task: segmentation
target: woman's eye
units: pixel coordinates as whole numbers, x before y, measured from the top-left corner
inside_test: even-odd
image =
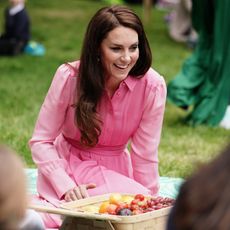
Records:
[[[132,51],[137,51],[135,50],[139,47],[137,46],[133,46],[129,49]]]
[[[120,48],[118,47],[111,47],[111,51],[112,50],[116,52],[120,50]]]

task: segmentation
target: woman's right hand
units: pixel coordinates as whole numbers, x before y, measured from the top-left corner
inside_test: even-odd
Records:
[[[96,184],[92,183],[89,184],[83,185],[81,185],[77,186],[72,189],[68,190],[65,194],[64,196],[64,200],[68,202],[71,201],[73,201],[86,198],[87,197],[89,197],[88,191],[86,190],[91,189],[92,189],[96,187]]]

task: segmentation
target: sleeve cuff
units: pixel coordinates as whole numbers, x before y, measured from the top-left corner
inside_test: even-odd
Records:
[[[75,183],[62,168],[59,168],[55,170],[49,175],[49,179],[51,183],[59,198],[60,200],[66,192],[70,189],[74,188],[76,185]]]

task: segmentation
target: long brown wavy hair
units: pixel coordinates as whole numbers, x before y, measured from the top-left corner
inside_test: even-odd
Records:
[[[105,88],[105,79],[104,70],[101,62],[100,61],[100,49],[102,41],[105,39],[108,33],[117,27],[122,26],[133,29],[137,32],[139,41],[139,58],[129,74],[136,78],[140,78],[147,72],[151,65],[152,60],[152,56],[148,41],[140,18],[130,9],[124,6],[111,6],[102,8],[93,16],[87,28],[80,58],[79,77],[79,81],[76,88],[76,98],[75,121],[81,133],[81,144],[88,147],[94,146],[98,143],[98,139],[100,135],[102,122],[98,113],[97,112],[97,106],[101,98]]]

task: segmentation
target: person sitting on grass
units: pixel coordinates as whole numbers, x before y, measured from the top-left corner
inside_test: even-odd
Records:
[[[39,196],[35,202],[44,205],[58,207],[64,202],[72,201],[95,195],[99,195],[112,192],[151,195],[159,194],[158,149],[163,121],[166,98],[166,85],[163,77],[151,67],[152,57],[150,47],[142,23],[139,18],[130,8],[123,6],[112,6],[102,8],[96,12],[90,21],[87,28],[80,59],[60,65],[57,70],[40,111],[32,137],[29,142],[33,159],[38,169],[37,189]],[[62,221],[59,216],[49,215],[42,215],[46,227],[60,227]]]
[[[24,0],[9,0],[10,6],[5,9],[5,20],[4,31],[2,35],[0,37],[0,55],[5,56],[14,56],[19,54],[23,52],[30,39],[30,20],[24,4]]]

